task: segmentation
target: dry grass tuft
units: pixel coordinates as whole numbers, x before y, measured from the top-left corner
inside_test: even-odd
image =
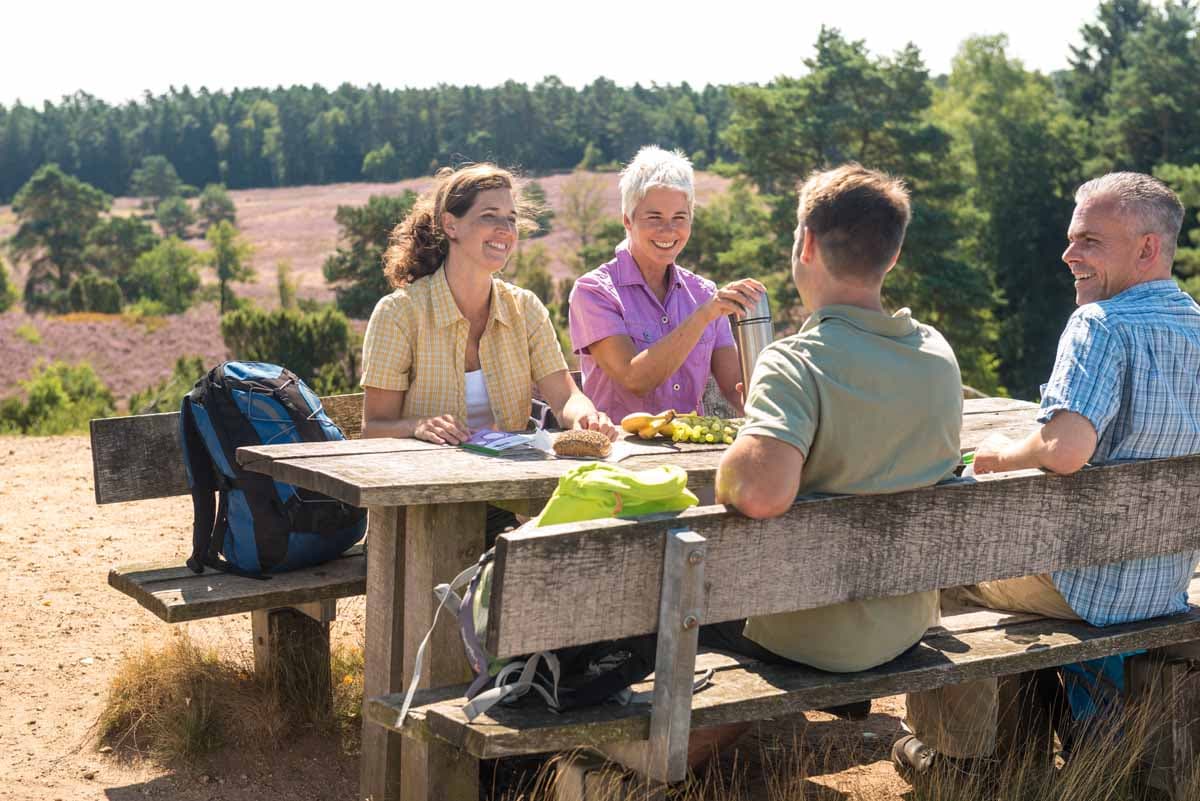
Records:
[[[300,698],[288,704],[281,703],[282,693],[255,674],[250,662],[196,642],[185,632],[177,629],[164,648],[143,650],[124,659],[111,682],[106,703],[97,724],[100,741],[127,756],[145,757],[161,763],[187,761],[231,744],[259,749],[282,745],[291,736],[314,730],[340,735],[347,753],[357,751],[361,721],[363,655],[361,649],[337,645],[332,648],[332,711],[326,712]]]

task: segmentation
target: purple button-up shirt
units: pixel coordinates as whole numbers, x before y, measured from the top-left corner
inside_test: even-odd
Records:
[[[727,317],[722,316],[710,323],[679,369],[647,396],[639,397],[625,390],[599,367],[589,352],[590,345],[613,335],[630,336],[637,351],[645,350],[667,334],[716,293],[716,285],[675,264],[670,267],[670,282],[665,299],[661,304],[646,283],[630,252],[619,246],[614,259],[579,278],[571,291],[569,301],[569,322],[573,351],[580,356],[584,392],[598,408],[616,422],[629,413],[641,411],[654,413],[667,409],[704,412],[702,398],[709,374],[714,350],[733,346],[734,342]]]

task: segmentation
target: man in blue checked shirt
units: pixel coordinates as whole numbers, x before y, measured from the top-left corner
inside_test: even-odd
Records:
[[[1079,187],[1063,259],[1074,278],[1077,307],[1061,336],[1052,376],[1042,388],[1041,429],[1022,441],[991,438],[975,453],[975,473],[1037,468],[1068,475],[1089,464],[1200,453],[1200,308],[1172,279],[1172,263],[1184,213],[1180,200],[1165,184],[1146,174],[1110,173]],[[959,591],[970,601],[995,608],[1032,613],[1104,626],[1180,612],[1187,608],[1187,589],[1200,552],[1189,552],[979,584]],[[919,773],[938,763],[991,756],[996,743],[997,685],[993,678],[907,696],[907,722],[914,734],[897,741],[892,756],[903,773]]]

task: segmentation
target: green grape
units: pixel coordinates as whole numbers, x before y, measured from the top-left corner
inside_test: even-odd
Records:
[[[733,444],[733,437],[727,434],[723,438],[723,442],[728,445]]]
[[[710,433],[704,436],[704,441],[707,443],[714,443],[715,439],[714,435]]]

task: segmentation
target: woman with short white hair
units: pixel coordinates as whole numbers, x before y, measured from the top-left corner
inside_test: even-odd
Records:
[[[627,235],[612,260],[577,279],[569,298],[569,317],[572,346],[581,359],[584,392],[599,409],[616,421],[635,411],[655,412],[671,409],[704,413],[702,398],[709,374],[739,415],[743,412],[739,360],[727,315],[744,316],[766,289],[754,279],[738,280],[718,289],[715,284],[677,265],[676,260],[690,238],[694,205],[693,168],[683,154],[648,145],[642,148],[621,174],[622,219]]]

